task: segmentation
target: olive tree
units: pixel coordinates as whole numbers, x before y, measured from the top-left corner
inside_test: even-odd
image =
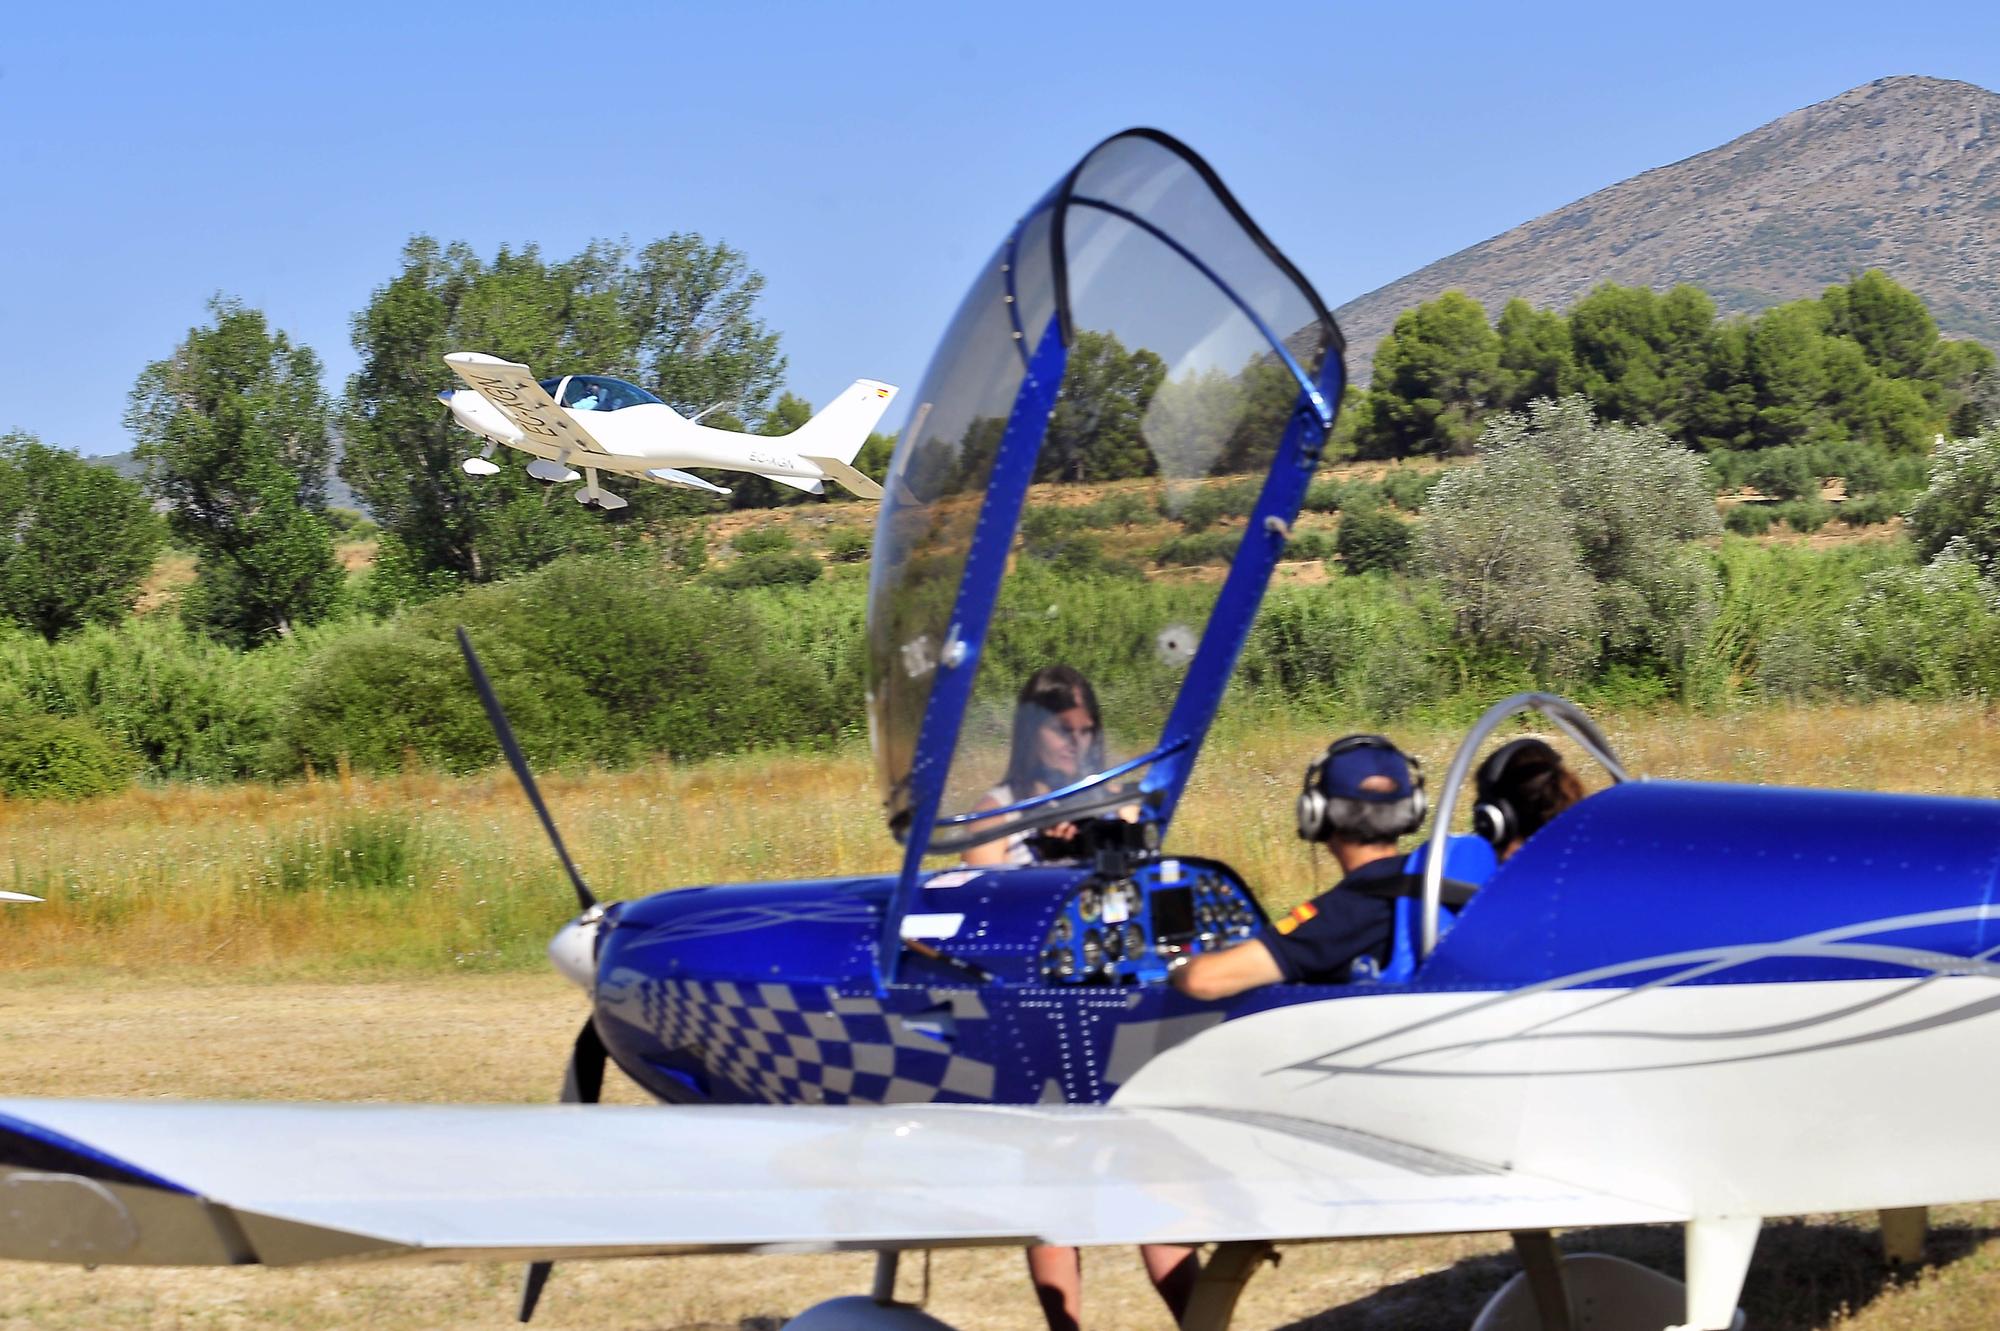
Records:
[[[1715,608],[1716,581],[1710,560],[1692,543],[1721,530],[1701,459],[1653,428],[1600,422],[1587,397],[1536,400],[1525,412],[1494,418],[1482,437],[1479,461],[1449,473],[1431,493],[1419,547],[1424,565],[1439,577],[1461,633],[1478,645],[1525,655],[1545,675],[1561,678],[1601,663],[1677,672],[1704,637]]]

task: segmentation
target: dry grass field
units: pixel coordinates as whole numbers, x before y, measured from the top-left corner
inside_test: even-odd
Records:
[[[47,905],[0,908],[0,1069],[6,1094],[523,1101],[550,1099],[584,1000],[537,964],[540,945],[568,912],[570,897],[509,777],[330,779],[290,786],[146,790],[80,806],[0,804],[0,831],[13,865],[0,884],[48,895]],[[694,882],[881,869],[892,863],[864,756],[754,758],[551,777],[550,799],[582,866],[606,897]],[[493,1267],[345,1268],[320,1272],[75,1270],[0,1265],[0,1328],[496,1327],[510,1322],[518,1272]],[[2000,766],[2000,724],[1977,707],[1881,706],[1610,718],[1605,727],[1635,770],[1652,774],[1992,795]],[[1928,1271],[1896,1284],[1876,1259],[1871,1217],[1812,1217],[1767,1229],[1745,1302],[1757,1331],[1989,1328],[2000,1323],[2000,1206],[1940,1212]],[[1340,1331],[1461,1328],[1513,1269],[1505,1238],[1472,1237],[1299,1246],[1249,1288],[1237,1325]],[[578,1264],[559,1269],[537,1324],[557,1328],[769,1328],[817,1299],[866,1289],[868,1259],[845,1255]],[[1174,840],[1237,863],[1275,909],[1290,905],[1322,874],[1289,831],[1298,768],[1327,735],[1241,718],[1212,741]],[[932,1311],[971,1330],[1032,1331],[1039,1325],[1015,1252],[939,1252],[931,1264]],[[1087,1320],[1098,1327],[1166,1327],[1130,1253],[1090,1255]],[[1674,1269],[1679,1238],[1669,1231],[1602,1231],[1565,1240]],[[1457,735],[1432,729],[1398,734],[1440,771]],[[922,1263],[906,1262],[902,1294],[918,1294]]]

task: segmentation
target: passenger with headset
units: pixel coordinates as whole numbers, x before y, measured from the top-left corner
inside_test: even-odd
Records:
[[[1527,736],[1505,744],[1482,763],[1475,776],[1476,802],[1472,815],[1474,831],[1493,845],[1498,858],[1504,862],[1523,842],[1587,793],[1580,779],[1566,767],[1557,751],[1544,740]]]
[[[1344,873],[1339,883],[1277,922],[1272,932],[1225,950],[1179,958],[1169,971],[1172,984],[1191,997],[1213,1001],[1276,982],[1343,983],[1350,979],[1356,962],[1365,958],[1370,970],[1389,961],[1395,911],[1390,897],[1366,889],[1377,880],[1399,879],[1407,874],[1396,841],[1420,826],[1428,810],[1421,765],[1381,734],[1354,734],[1339,739],[1308,767],[1296,810],[1298,835],[1307,841],[1326,844]]]

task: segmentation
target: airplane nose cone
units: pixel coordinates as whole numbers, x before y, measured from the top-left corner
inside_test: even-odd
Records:
[[[456,390],[447,388],[439,391],[436,395],[438,401],[443,405],[450,406],[453,397]]]
[[[596,940],[600,924],[599,918],[578,917],[564,926],[548,945],[548,955],[556,970],[587,993],[593,992],[596,975]]]

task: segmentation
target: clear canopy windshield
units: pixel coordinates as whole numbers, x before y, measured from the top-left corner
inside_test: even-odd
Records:
[[[541,380],[541,387],[561,406],[574,411],[610,411],[647,403],[658,404],[661,400],[645,390],[623,380],[601,375],[571,375]]]
[[[1242,537],[1243,522],[1196,523],[1222,492],[1253,495],[1290,419],[1302,407],[1328,415],[1313,385],[1339,335],[1316,295],[1255,228],[1200,160],[1167,138],[1138,130],[1100,144],[1024,221],[974,281],[926,375],[897,448],[878,522],[869,611],[871,731],[892,827],[904,836],[930,782],[943,782],[936,824],[922,833],[937,852],[1027,832],[1131,801],[1131,787],[1179,689],[1227,570],[1174,538],[1209,531],[1205,546]],[[1052,349],[1062,340],[1061,388],[1032,462],[1032,487],[1002,553],[1006,569],[991,607],[969,604],[960,593],[974,541],[1006,541],[985,527],[1012,520],[1020,492],[994,466],[1011,419],[1036,420],[1029,366]],[[925,717],[943,671],[975,671],[963,715]],[[991,609],[975,656],[980,626],[962,621]]]

